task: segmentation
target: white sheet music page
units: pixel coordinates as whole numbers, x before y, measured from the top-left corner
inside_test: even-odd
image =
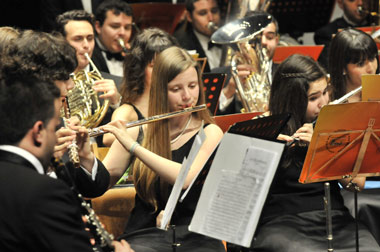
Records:
[[[190,231],[195,232],[218,239],[243,246],[249,247],[258,223],[260,215],[276,170],[284,148],[284,144],[229,133],[225,133],[212,164],[201,193],[194,216],[189,227]]]
[[[185,157],[183,162],[179,173],[168,200],[165,208],[160,227],[158,228],[162,229],[167,230],[167,228],[175,208],[181,192],[186,178],[191,166],[201,147],[206,138],[203,127],[203,122],[200,130],[196,136],[187,159]]]

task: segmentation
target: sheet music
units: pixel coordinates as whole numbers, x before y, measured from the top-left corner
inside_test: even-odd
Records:
[[[158,228],[162,229],[167,230],[167,228],[175,208],[186,178],[191,166],[201,147],[206,138],[203,127],[203,122],[199,132],[196,136],[194,141],[187,159],[185,157],[175,183],[172,190],[164,210],[164,212],[160,227]]]
[[[268,191],[282,154],[284,144],[233,134],[227,133],[223,138],[215,157],[201,194],[196,210],[188,230],[215,238],[247,247],[250,246]]]

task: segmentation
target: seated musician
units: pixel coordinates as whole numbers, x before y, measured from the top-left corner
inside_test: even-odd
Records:
[[[334,90],[332,98],[334,100],[338,99],[347,93],[361,86],[362,80],[361,78],[363,74],[379,74],[378,50],[375,42],[370,35],[362,31],[351,28],[347,28],[338,33],[333,39],[330,46],[329,71],[331,79],[331,83]],[[379,188],[373,189],[364,189],[358,196],[358,207],[359,219],[363,221],[375,237],[380,245],[380,221],[377,217],[380,213],[380,206],[379,208],[380,197]],[[354,194],[349,192],[343,191],[342,193],[344,197],[346,206],[348,207],[351,213],[354,213]],[[357,102],[361,101],[361,92],[349,98],[347,102]],[[379,180],[379,177],[370,177],[366,180]]]
[[[67,91],[73,87],[73,83],[69,76],[77,66],[75,51],[65,40],[62,36],[54,36],[47,33],[28,30],[24,30],[12,43],[3,54],[1,71],[4,79],[13,78],[13,76],[24,75],[40,79],[49,82],[53,82],[60,89],[62,98],[67,95]],[[54,151],[54,158],[61,159],[66,154],[67,156],[68,147],[75,138],[79,147],[78,153],[83,169],[72,169],[71,165],[67,166],[71,171],[78,190],[86,197],[94,197],[102,195],[108,188],[109,180],[109,174],[101,162],[95,158],[91,150],[86,128],[74,126],[74,120],[70,126],[72,128],[60,128],[56,131],[57,137],[57,142]],[[58,173],[57,176],[72,184],[66,173]]]
[[[285,149],[284,157],[280,164],[275,175],[263,209],[255,236],[250,249],[242,249],[242,251],[278,251],[285,252],[322,251],[327,249],[326,232],[326,216],[324,208],[324,183],[320,182],[308,184],[302,184],[298,181],[307,151],[308,143],[310,143],[313,132],[312,122],[316,119],[322,107],[329,103],[329,97],[326,74],[322,67],[310,57],[296,54],[289,57],[280,64],[275,74],[271,88],[269,107],[270,114],[274,115],[286,113],[291,113],[291,117],[279,139],[291,142],[296,138],[300,140]],[[349,182],[343,179],[338,181],[331,181],[332,224],[334,249],[341,251],[355,251],[355,221],[344,205],[338,182],[345,186]],[[360,251],[379,251],[379,247],[374,238],[363,224],[359,222],[360,246]],[[365,178],[356,178],[355,182],[362,188],[365,182]]]
[[[331,22],[320,28],[314,33],[314,40],[316,45],[325,45],[317,61],[326,69],[328,69],[329,58],[330,44],[334,35],[338,32],[339,29],[343,29],[351,27],[360,27],[367,26],[371,24],[371,16],[367,12],[359,10],[368,10],[370,1],[354,0],[336,0],[337,4],[339,8],[343,10],[343,16],[337,18]]]
[[[271,83],[275,72],[278,66],[278,64],[273,63],[273,58],[275,50],[279,42],[279,26],[277,21],[274,16],[270,15],[273,21],[263,30],[261,38],[261,46],[266,49],[268,60],[269,65],[268,70],[266,73],[269,79],[269,83]],[[218,115],[232,114],[236,113],[240,113],[243,107],[241,102],[236,92],[237,91],[236,84],[234,79],[230,77],[227,81],[229,82],[223,89],[220,96],[219,101],[219,106],[217,112]],[[248,64],[245,62],[239,62],[237,68],[239,77],[242,83],[244,83],[250,75],[257,72],[253,65]],[[221,68],[213,69],[212,72],[218,72],[231,71],[231,69],[225,67]],[[249,12],[246,16],[251,16],[258,12]],[[231,76],[230,72],[227,76]],[[253,61],[255,59],[250,59]]]
[[[89,236],[85,229],[77,199],[68,185],[62,181],[45,175],[51,160],[56,142],[56,128],[60,125],[59,114],[61,105],[60,92],[56,85],[32,78],[31,76],[15,75],[0,79],[0,115],[2,119],[0,126],[0,195],[2,203],[0,209],[0,251],[16,252],[25,251],[56,251],[89,252],[94,251],[90,241]],[[125,241],[118,242],[113,241],[114,251],[133,252]]]
[[[123,120],[127,122],[139,120],[144,118],[148,115],[149,100],[149,96],[151,84],[151,74],[153,67],[156,54],[173,45],[177,45],[176,39],[166,32],[158,28],[147,28],[135,37],[131,45],[131,50],[126,56],[124,67],[124,80],[122,84],[120,92],[122,96],[121,106],[115,110],[112,116],[112,121],[119,120]],[[103,138],[103,144],[110,147],[115,138],[112,134],[106,134]]]
[[[93,61],[100,71],[109,73],[118,76],[123,76],[123,67],[124,57],[131,38],[134,36],[133,25],[133,12],[131,7],[126,1],[118,0],[105,0],[107,1],[102,1],[95,11],[95,29],[97,35],[95,39],[95,47],[92,56]],[[122,39],[123,46],[122,48],[119,39]]]
[[[138,126],[125,130],[123,125],[119,124],[119,129],[109,124],[101,127],[106,131],[113,133],[118,141],[114,141],[105,159],[104,163],[111,175],[111,186],[117,181],[129,165],[131,158],[135,157],[133,164],[133,179],[136,190],[135,206],[128,221],[123,237],[128,241],[135,250],[140,251],[135,247],[136,243],[145,247],[142,251],[172,251],[172,232],[167,232],[156,228],[156,219],[159,213],[164,209],[173,185],[176,180],[184,158],[188,155],[197,134],[204,123],[203,127],[206,137],[190,169],[182,189],[186,189],[217,146],[223,135],[222,131],[213,121],[208,110],[185,114],[144,125],[143,140],[141,145],[136,142],[139,132]],[[149,116],[171,112],[205,103],[199,68],[195,61],[185,50],[178,47],[171,47],[161,52],[156,58],[153,69],[149,103]],[[188,226],[194,213],[203,183],[195,183],[192,187],[184,201],[177,205],[170,223],[176,226],[176,239],[181,245],[181,251],[197,251],[201,252],[216,251],[225,251],[222,242],[205,236],[189,232]],[[205,179],[210,163],[203,168],[200,180]]]
[[[206,65],[204,71],[209,73],[212,69],[220,66],[222,54],[222,48],[218,45],[211,43],[211,36],[216,29],[208,26],[212,23],[216,26],[220,26],[221,22],[221,15],[219,5],[219,1],[215,0],[185,0],[186,9],[186,21],[173,35],[178,41],[181,47],[185,48],[187,50],[195,50],[198,54],[200,58],[207,58]]]
[[[89,71],[91,66],[89,60],[85,55],[86,53],[90,57],[92,56],[95,45],[94,24],[94,18],[92,14],[90,14],[83,10],[71,10],[73,11],[68,11],[58,16],[56,21],[57,23],[57,31],[63,35],[71,46],[75,48],[78,65],[74,72],[77,73],[82,70]],[[99,99],[109,99],[110,105],[101,123],[102,124],[108,123],[111,119],[112,114],[115,109],[119,107],[121,99],[122,98],[117,87],[121,82],[121,77],[104,72],[100,72],[102,79],[96,80],[93,89],[100,94]],[[97,146],[103,146],[102,135],[96,138]]]

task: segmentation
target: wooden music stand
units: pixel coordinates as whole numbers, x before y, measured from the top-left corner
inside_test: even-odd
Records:
[[[380,102],[358,102],[353,103],[334,105],[330,105],[323,107],[319,115],[312,139],[308,149],[303,168],[299,181],[302,183],[309,183],[334,180],[350,177],[354,178],[357,176],[380,176],[380,164],[377,159],[380,146]]]
[[[140,29],[144,29],[150,27],[158,27],[172,35],[176,27],[181,20],[184,15],[185,11],[185,5],[182,3],[176,4],[161,2],[156,3],[151,2],[147,3],[134,3],[129,5],[132,7],[135,22]]]
[[[202,78],[202,82],[203,80],[205,94],[206,104],[212,115],[215,115],[218,107],[220,94],[224,86],[227,74],[223,73],[203,73]]]
[[[273,62],[279,64],[284,60],[291,55],[295,54],[299,54],[311,56],[314,60],[317,60],[324,46],[325,45],[317,45],[315,46],[278,46],[275,51],[273,58]]]
[[[207,57],[200,58],[198,57],[197,56],[196,60],[199,65],[200,65],[201,69],[201,74],[203,74],[207,61]]]
[[[302,183],[309,183],[336,180],[347,178],[353,179],[359,177],[380,176],[380,164],[378,161],[378,152],[380,148],[380,102],[360,102],[335,105],[329,105],[322,108],[311,140],[299,180]],[[352,183],[355,187],[355,209],[356,231],[356,251],[359,251],[359,242],[357,212],[357,189],[356,184]],[[331,204],[326,208],[331,210]],[[327,223],[331,221],[331,216]]]
[[[370,74],[368,75],[362,75],[362,101],[380,101],[380,84],[379,86],[380,80],[380,75],[374,74]]]

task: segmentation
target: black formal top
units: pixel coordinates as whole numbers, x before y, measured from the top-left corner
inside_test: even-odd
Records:
[[[323,198],[325,195],[323,182],[306,184],[301,184],[298,180],[300,176],[304,161],[307,151],[307,147],[291,147],[285,152],[294,152],[294,155],[290,154],[290,164],[288,167],[284,167],[285,162],[283,159],[275,175],[265,204],[261,216],[263,222],[285,214],[294,214],[318,210],[324,210],[324,202]],[[330,189],[332,209],[339,210],[347,210],[344,205],[339,186],[337,181],[330,181]]]
[[[135,202],[135,206],[128,221],[125,231],[125,234],[145,228],[156,227],[156,216],[165,208],[167,201],[167,197],[162,197],[158,179],[155,184],[157,190],[158,208],[156,212],[151,205],[145,203],[136,193]],[[177,202],[176,208],[172,216],[170,223],[174,225],[189,225],[194,213],[203,185],[203,183],[208,173],[213,155],[212,155],[199,176],[182,203]],[[180,148],[176,150],[172,151],[172,160],[176,162],[182,163],[183,160],[189,153],[196,136],[195,134],[191,139]],[[169,186],[169,196],[173,186]]]
[[[181,47],[182,47],[187,50],[196,50],[199,55],[198,58],[203,58],[207,57],[206,54],[201,45],[193,30],[191,23],[187,23],[186,28],[187,29],[181,29],[175,32],[173,35],[177,40]],[[210,66],[208,62],[207,60],[204,72],[210,72]]]
[[[80,209],[74,194],[64,181],[39,174],[31,163],[19,155],[5,151],[0,151],[0,195],[1,199],[0,216],[0,251],[12,252],[33,251],[57,251],[93,251],[90,244],[89,235],[86,231],[81,218]]]

